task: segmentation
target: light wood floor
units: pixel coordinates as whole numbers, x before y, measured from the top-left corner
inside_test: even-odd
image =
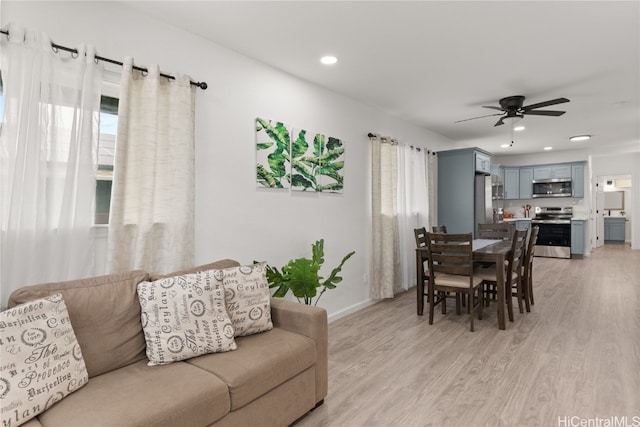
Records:
[[[429,326],[427,308],[424,316],[416,316],[415,289],[331,323],[329,329],[329,394],[323,405],[298,422],[295,427],[321,426],[571,426],[583,419],[626,417],[627,425],[640,425],[640,265],[640,251],[632,251],[628,245],[605,245],[583,260],[534,258],[534,294],[536,303],[531,312],[519,315],[516,305],[514,323],[507,322],[507,331],[498,331],[494,305],[485,310],[485,319],[476,322],[476,332],[470,332],[467,315],[457,316],[452,305],[445,318],[437,310],[433,326]]]

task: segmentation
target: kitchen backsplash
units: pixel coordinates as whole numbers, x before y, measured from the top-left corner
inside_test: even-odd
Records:
[[[574,216],[587,216],[589,212],[589,208],[586,206],[583,198],[578,198],[569,197],[565,198],[546,198],[515,200],[502,200],[504,212],[512,212],[515,218],[524,217],[524,212],[523,205],[531,205],[530,216],[531,217],[535,216],[535,207],[573,207],[573,212]]]

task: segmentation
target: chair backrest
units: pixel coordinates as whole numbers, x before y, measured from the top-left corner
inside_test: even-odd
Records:
[[[512,224],[505,222],[501,223],[491,224],[478,224],[478,238],[487,239],[498,239],[507,240],[511,239]]]
[[[427,246],[427,234],[425,226],[420,228],[414,229],[414,233],[416,242],[416,247],[419,248],[423,248]]]
[[[538,234],[539,230],[539,226],[536,226],[531,229],[531,231],[524,260],[524,268],[530,269],[532,265],[534,252]]]
[[[438,225],[436,226],[432,226],[432,232],[437,233],[447,233],[447,229],[446,225]]]
[[[513,282],[520,279],[522,272],[522,268],[526,246],[526,238],[528,231],[526,230],[515,230],[513,235],[510,255],[507,258],[507,274],[506,276],[508,281]]]
[[[429,253],[429,265],[431,274],[439,273],[470,276],[470,287],[471,285],[471,276],[473,276],[472,245],[473,238],[471,233],[459,234],[435,233],[427,233],[427,241]]]

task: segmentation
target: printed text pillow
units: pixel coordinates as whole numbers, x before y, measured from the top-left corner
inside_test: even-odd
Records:
[[[230,319],[226,311],[222,283],[214,279],[212,270],[166,278],[151,282],[141,282],[137,289],[142,312],[141,317],[146,343],[146,352],[149,366],[166,364],[205,354],[233,350],[237,348],[234,338],[234,330]]]
[[[266,266],[264,262],[251,265],[227,268],[216,272],[216,276],[223,281],[227,311],[232,321],[236,336],[245,336],[273,329],[270,306],[270,294],[269,287],[266,277]]]
[[[66,306],[60,293],[19,305],[0,313],[0,413],[3,426],[17,426],[42,413],[69,394],[75,391],[87,383],[88,376],[81,350],[70,322]]]

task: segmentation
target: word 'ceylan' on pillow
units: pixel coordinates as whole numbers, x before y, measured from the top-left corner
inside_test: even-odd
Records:
[[[45,411],[53,405],[88,382],[88,376],[81,350],[72,327],[62,295],[57,293],[50,296],[19,305],[0,313],[0,410],[2,426],[17,426]]]
[[[141,282],[137,288],[141,311],[141,317],[146,343],[146,350],[149,366],[166,364],[205,354],[229,351],[237,348],[234,338],[234,330],[230,319],[226,311],[222,284],[213,278],[213,271],[206,271],[161,279],[153,282]]]
[[[256,264],[229,268],[214,271],[215,277],[222,280],[225,292],[226,307],[235,331],[235,336],[245,336],[273,329],[270,306],[270,294],[269,287],[266,277],[266,262]]]

